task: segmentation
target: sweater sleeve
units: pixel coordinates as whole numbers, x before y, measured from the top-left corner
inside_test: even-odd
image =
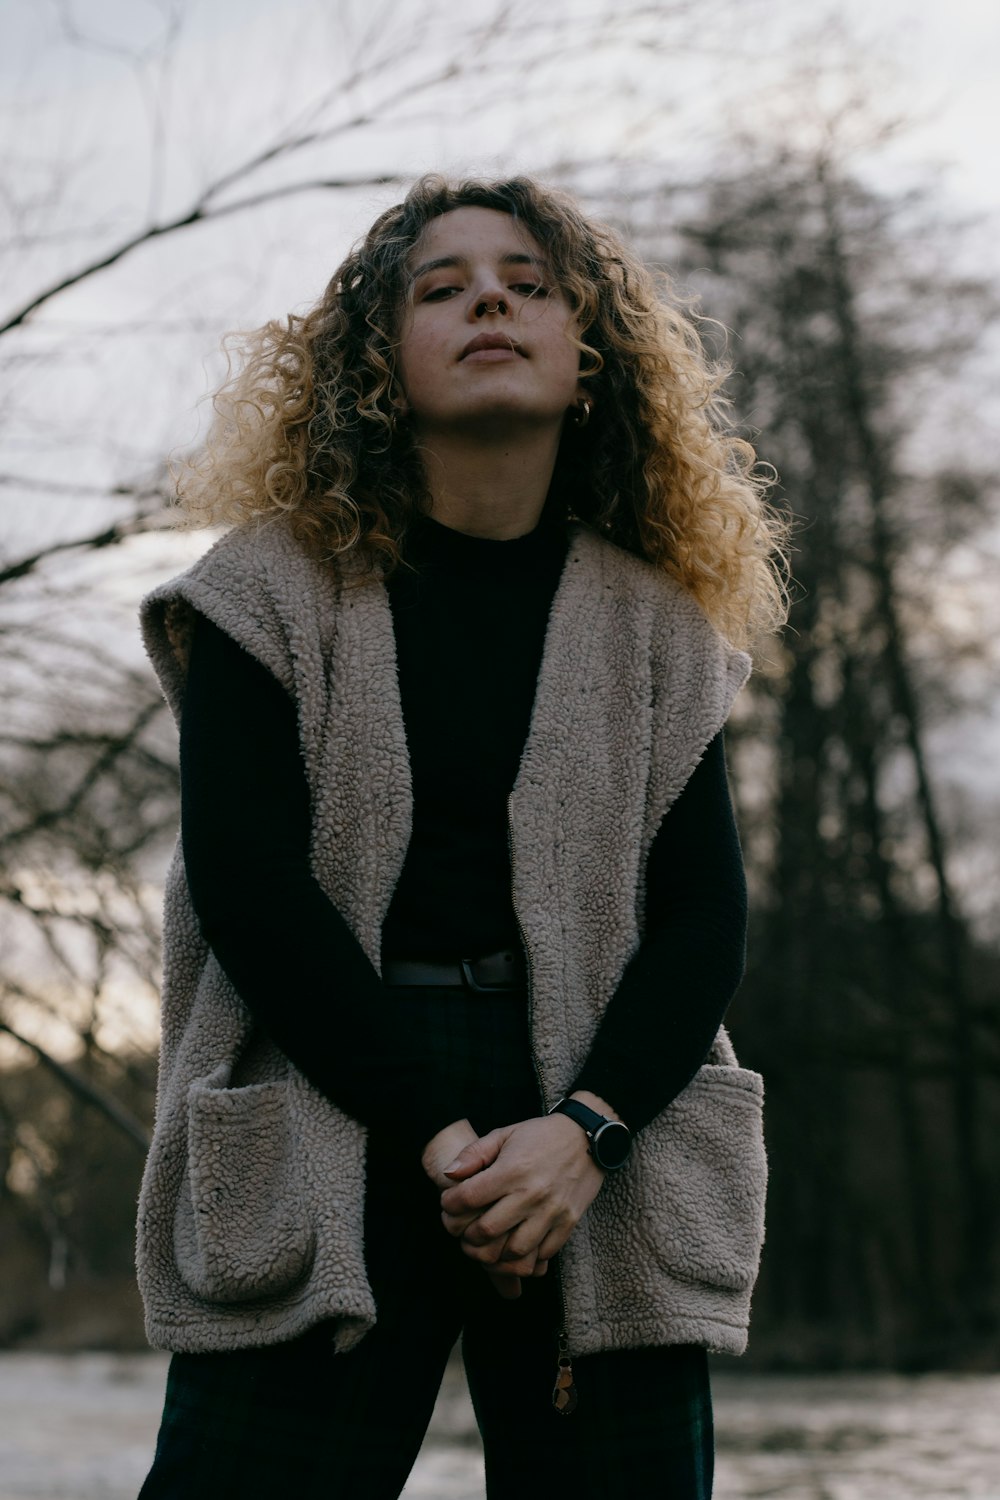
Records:
[[[747,916],[747,893],[742,855],[728,786],[723,738],[720,730],[656,833],[647,862],[645,934],[605,1011],[590,1052],[572,1087],[592,1091],[608,1102],[633,1130],[639,1130],[670,1104],[703,1063],[744,971]]]
[[[309,852],[311,822],[308,786],[302,765],[294,703],[272,674],[219,628],[198,618],[181,715],[181,837],[190,896],[206,940],[255,1020],[315,1086],[351,1115],[417,1152],[442,1127],[468,1114],[468,1104],[422,1037],[405,1024],[404,1004],[381,980],[350,928],[312,875]]]

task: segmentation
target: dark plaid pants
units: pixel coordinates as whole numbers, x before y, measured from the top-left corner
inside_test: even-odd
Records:
[[[330,1325],[321,1324],[294,1341],[264,1349],[173,1356],[155,1461],[139,1500],[244,1500],[285,1495],[303,1500],[393,1500],[400,1494],[423,1441],[450,1351],[460,1333],[467,1378],[484,1446],[489,1500],[549,1500],[563,1494],[582,1500],[706,1500],[711,1495],[713,1456],[712,1418],[706,1354],[694,1346],[618,1351],[573,1360],[579,1406],[570,1416],[552,1408],[560,1314],[557,1260],[544,1277],[524,1281],[521,1299],[504,1301],[440,1225],[437,1191],[418,1168],[373,1136],[369,1144],[365,1256],[378,1309],[378,1325],[348,1354],[334,1355]],[[529,1059],[524,994],[468,995],[458,991],[412,989],[403,1025],[431,1029],[449,1062],[479,1081],[490,1125],[537,1114],[537,1088]]]

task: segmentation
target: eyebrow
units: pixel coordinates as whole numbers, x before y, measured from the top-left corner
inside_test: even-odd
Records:
[[[415,283],[420,277],[438,269],[462,268],[467,270],[469,262],[465,257],[455,256],[447,256],[424,262],[413,271],[411,278],[411,284]],[[500,257],[499,264],[503,266],[514,265],[529,265],[536,266],[543,270],[547,269],[545,262],[540,258],[525,252],[513,252]]]

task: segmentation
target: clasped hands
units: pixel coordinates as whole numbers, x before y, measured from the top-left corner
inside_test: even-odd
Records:
[[[425,1171],[441,1192],[442,1222],[447,1232],[460,1241],[462,1252],[482,1265],[497,1292],[506,1299],[520,1296],[522,1278],[545,1275],[550,1258],[563,1246],[601,1187],[604,1173],[589,1153],[586,1135],[580,1126],[563,1114],[534,1117],[478,1136],[468,1120],[457,1121],[436,1134],[425,1146],[421,1160]],[[609,1117],[615,1112],[596,1096],[582,1091],[574,1095]]]

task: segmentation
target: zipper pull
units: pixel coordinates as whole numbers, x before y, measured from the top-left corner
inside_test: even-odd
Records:
[[[552,1404],[559,1413],[567,1415],[573,1412],[577,1405],[578,1393],[574,1383],[572,1365],[568,1350],[568,1340],[564,1329],[558,1334],[558,1364],[556,1381],[552,1394]]]

